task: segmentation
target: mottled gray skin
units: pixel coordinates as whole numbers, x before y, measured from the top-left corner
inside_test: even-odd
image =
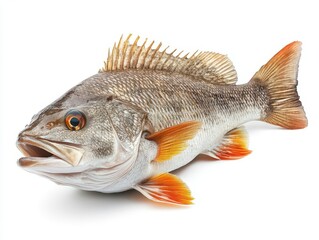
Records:
[[[259,108],[261,112],[260,117],[266,117],[269,105],[269,100],[267,94],[266,89],[261,86],[256,84],[232,85],[214,85],[196,81],[192,77],[183,75],[176,73],[150,70],[126,70],[124,71],[104,72],[95,75],[84,81],[73,89],[74,94],[86,99],[104,96],[106,97],[111,95],[130,102],[144,110],[147,114],[156,132],[157,131],[187,121],[194,120],[198,120],[206,124],[218,126],[218,124],[225,124],[225,119],[236,113],[244,113],[248,115],[249,109]],[[243,120],[237,124],[241,124],[252,119]]]
[[[94,75],[73,88],[60,98],[36,115],[28,127],[19,136],[36,136],[54,141],[71,143],[81,147],[85,151],[78,166],[66,166],[62,169],[30,168],[26,170],[45,176],[58,183],[74,186],[82,189],[106,192],[113,192],[126,190],[157,173],[172,171],[186,164],[195,158],[198,154],[212,150],[222,139],[227,132],[248,121],[264,118],[267,114],[269,103],[267,92],[265,88],[252,82],[244,85],[212,85],[182,74],[155,70],[127,70],[105,72]],[[143,137],[143,132],[154,132],[188,121],[201,121],[202,126],[195,138],[188,142],[189,147],[183,153],[169,161],[161,163],[151,163],[156,154],[156,145]],[[64,115],[71,109],[76,109],[81,111],[86,115],[87,123],[85,127],[79,131],[69,131],[64,124]]]

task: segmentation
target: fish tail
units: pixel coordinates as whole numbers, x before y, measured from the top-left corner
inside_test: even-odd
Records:
[[[268,105],[265,111],[265,115],[262,120],[269,123],[289,129],[299,129],[307,127],[307,119],[296,88],[298,83],[297,79],[298,71],[298,66],[301,53],[301,42],[296,41],[287,45],[274,56],[264,65],[260,69],[253,77],[250,83],[255,84],[263,88],[268,96]]]

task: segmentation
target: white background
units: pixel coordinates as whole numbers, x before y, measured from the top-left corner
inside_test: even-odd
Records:
[[[0,138],[0,239],[132,239],[319,239],[319,211],[318,104],[318,43],[318,8],[315,1],[192,1],[86,1],[56,1],[13,0],[0,2]],[[33,115],[80,81],[96,73],[106,58],[107,50],[123,34],[131,33],[163,42],[179,49],[187,51],[206,50],[228,54],[237,69],[240,83],[244,83],[274,54],[290,41],[299,40],[303,42],[303,50],[300,65],[298,90],[309,120],[309,125],[307,129],[291,131],[261,123],[247,123],[252,154],[238,161],[201,161],[195,162],[176,172],[189,186],[195,199],[194,205],[189,207],[175,207],[155,204],[134,191],[117,194],[88,193],[71,188],[59,186],[47,180],[24,171],[15,164],[21,155],[15,145],[18,132],[28,123]]]

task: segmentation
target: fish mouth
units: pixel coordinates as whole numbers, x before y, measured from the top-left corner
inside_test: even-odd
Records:
[[[43,138],[30,136],[20,136],[17,141],[17,145],[18,149],[22,152],[24,156],[18,160],[18,165],[24,168],[28,169],[32,169],[40,171],[53,172],[62,172],[68,168],[78,166],[85,151],[81,147],[81,145],[71,143],[54,141]]]

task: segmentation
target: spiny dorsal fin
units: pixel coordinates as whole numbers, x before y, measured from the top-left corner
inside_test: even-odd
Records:
[[[160,43],[155,47],[153,40],[150,44],[147,44],[147,38],[140,46],[138,42],[140,38],[139,35],[132,44],[130,41],[131,33],[123,42],[122,36],[119,41],[120,42],[114,44],[112,51],[109,50],[107,60],[104,64],[104,67],[98,72],[105,72],[118,70],[135,69],[140,69],[161,70],[188,75],[199,81],[203,81],[212,84],[235,84],[237,80],[237,74],[232,63],[227,56],[218,53],[208,52],[196,52],[189,57],[188,58],[189,53],[182,56],[183,50],[176,55],[175,56],[176,49],[169,53],[167,51],[168,47],[161,51],[162,43]]]

